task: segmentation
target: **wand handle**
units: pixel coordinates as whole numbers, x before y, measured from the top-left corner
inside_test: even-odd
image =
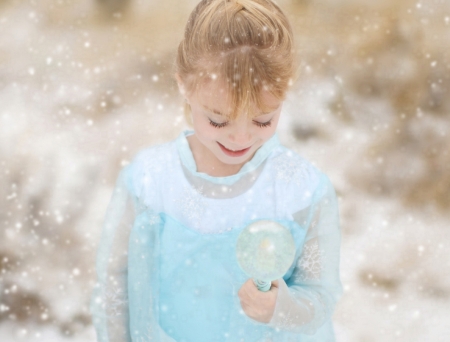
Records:
[[[271,282],[255,279],[253,279],[254,284],[257,286],[258,290],[263,291],[261,292],[266,292],[270,290],[271,286]]]

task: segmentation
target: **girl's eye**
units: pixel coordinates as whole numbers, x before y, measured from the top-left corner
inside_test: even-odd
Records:
[[[263,123],[255,121],[254,122],[257,126],[262,128],[271,126],[271,124],[272,120],[270,120],[268,121]]]
[[[210,118],[209,121],[210,125],[211,125],[216,128],[220,128],[224,127],[229,123],[227,122],[221,123],[217,123],[213,121]]]

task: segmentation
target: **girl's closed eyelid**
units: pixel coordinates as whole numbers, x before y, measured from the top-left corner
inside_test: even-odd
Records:
[[[261,128],[270,127],[272,123],[272,119],[269,120],[264,122],[261,122],[253,120],[253,123],[259,127]],[[222,128],[228,125],[229,123],[229,121],[221,122],[223,123],[218,123],[208,118],[210,125],[211,125],[216,128]]]
[[[210,119],[208,119],[210,124],[211,125],[216,128],[221,128],[226,126],[227,124],[228,126],[228,121],[226,121],[222,123],[218,123]]]
[[[257,126],[262,128],[271,126],[272,120],[271,118],[270,120],[269,120],[265,122],[253,121]]]

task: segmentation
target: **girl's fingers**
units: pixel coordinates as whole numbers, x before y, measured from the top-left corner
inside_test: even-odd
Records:
[[[238,296],[242,302],[244,302],[248,305],[257,304],[268,299],[269,293],[258,290],[252,279],[248,279],[241,288],[238,292]],[[272,287],[270,290],[271,292],[275,291],[278,287],[278,280],[272,281]]]
[[[243,285],[240,289],[238,293],[239,298],[243,298],[248,297],[251,295],[251,290],[249,289],[248,280],[247,282],[243,284]]]
[[[244,291],[248,296],[253,297],[254,297],[258,290],[254,284],[252,279],[248,279],[250,280],[247,280],[243,287]]]

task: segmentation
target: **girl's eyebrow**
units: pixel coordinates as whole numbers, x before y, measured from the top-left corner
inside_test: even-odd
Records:
[[[220,110],[212,109],[210,108],[205,105],[203,105],[204,109],[205,109],[215,114],[222,116],[228,117],[228,115],[226,115],[219,111]],[[272,113],[278,109],[279,107],[279,106],[268,112],[264,112],[258,115],[256,115],[256,117],[261,116],[267,115]]]
[[[277,109],[281,106],[278,106],[274,108],[267,112],[263,112],[255,117],[262,116],[266,115],[271,114],[277,110],[279,110]]]
[[[204,105],[203,104],[204,109],[205,109],[215,114],[223,116],[228,116],[222,113],[218,110],[214,109],[212,109]]]

